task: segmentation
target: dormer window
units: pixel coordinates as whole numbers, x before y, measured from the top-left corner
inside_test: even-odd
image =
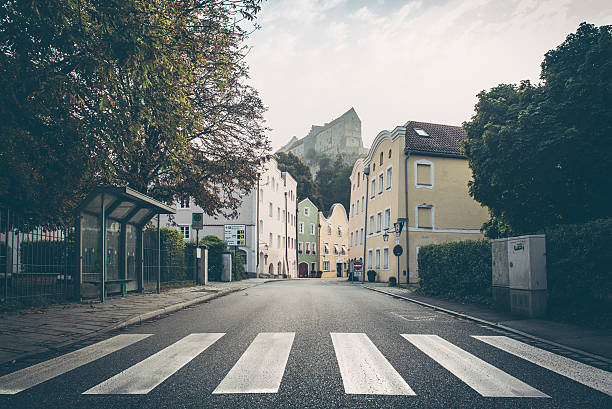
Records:
[[[414,130],[419,136],[424,137],[429,137],[429,134],[425,131],[422,129],[418,128],[414,128]]]

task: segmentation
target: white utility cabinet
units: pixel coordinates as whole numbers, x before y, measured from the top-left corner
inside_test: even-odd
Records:
[[[508,250],[509,286],[511,289],[534,290],[546,290],[547,286],[546,269],[546,258],[545,235],[528,235],[508,239]]]

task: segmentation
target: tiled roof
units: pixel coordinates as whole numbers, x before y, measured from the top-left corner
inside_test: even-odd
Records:
[[[406,123],[405,146],[408,150],[435,154],[456,155],[462,155],[461,150],[461,142],[466,139],[466,134],[463,128],[455,126],[435,124],[422,122],[410,121]],[[415,129],[420,129],[426,132],[428,136],[420,136]]]

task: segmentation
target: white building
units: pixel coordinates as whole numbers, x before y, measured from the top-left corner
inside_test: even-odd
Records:
[[[278,169],[277,161],[270,159],[263,167],[258,186],[245,196],[239,208],[237,217],[233,219],[204,215],[203,228],[199,233],[200,239],[207,235],[215,235],[224,240],[225,225],[245,225],[246,246],[239,247],[246,259],[245,270],[251,276],[281,276],[285,274],[290,277],[297,277],[296,244],[296,215],[297,199],[296,195],[297,183],[291,175]],[[195,241],[196,233],[191,227],[192,213],[198,213],[203,211],[191,201],[177,204],[173,223],[166,219],[166,225],[180,229],[186,241]]]

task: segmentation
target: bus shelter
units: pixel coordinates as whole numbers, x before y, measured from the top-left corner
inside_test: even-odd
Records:
[[[100,187],[90,193],[77,209],[76,243],[77,269],[75,284],[75,295],[77,299],[99,298],[102,303],[108,294],[120,294],[125,295],[127,291],[144,291],[144,230],[148,223],[157,215],[157,291],[160,291],[161,256],[160,249],[160,214],[176,214],[176,210],[128,187]]]

